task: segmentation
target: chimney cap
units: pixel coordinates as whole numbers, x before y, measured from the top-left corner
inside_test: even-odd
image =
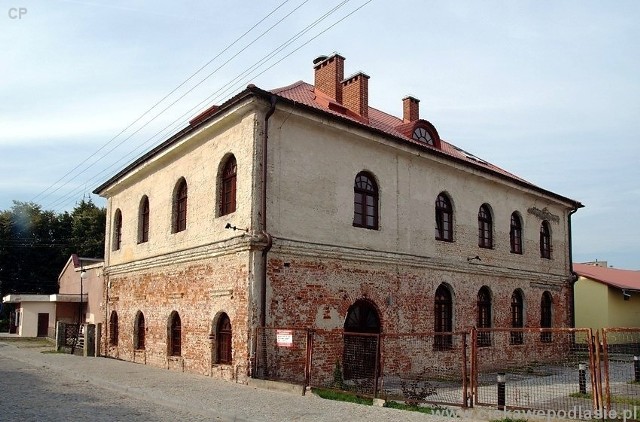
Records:
[[[323,63],[331,60],[335,58],[341,59],[343,61],[347,59],[338,53],[334,53],[328,56],[323,55],[319,56],[314,60],[313,59],[313,64],[314,68],[316,68],[320,67]]]
[[[416,102],[420,102],[421,101],[417,98],[411,95],[408,95],[401,99],[404,101],[405,100],[411,100]]]
[[[322,56],[318,56],[315,60],[314,58],[313,63],[315,65],[327,59],[328,57],[324,55],[320,55]]]

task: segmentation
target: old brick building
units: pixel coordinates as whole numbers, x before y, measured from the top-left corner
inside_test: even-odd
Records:
[[[368,106],[368,76],[360,73],[344,79],[344,58],[337,54],[314,61],[315,85],[300,82],[268,92],[252,85],[220,106],[214,106],[192,120],[187,127],[124,169],[94,191],[109,200],[105,259],[108,354],[119,358],[238,380],[246,379],[255,349],[255,327],[308,327],[376,333],[445,332],[476,326],[519,327],[570,326],[571,298],[570,217],[582,204],[538,187],[442,140],[433,124],[420,118],[419,101],[411,96],[402,100],[403,116],[399,118]]]

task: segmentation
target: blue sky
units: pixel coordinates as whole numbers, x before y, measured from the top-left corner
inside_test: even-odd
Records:
[[[346,57],[346,75],[362,70],[370,76],[369,105],[401,116],[401,99],[409,94],[421,99],[421,116],[435,124],[442,138],[537,185],[586,204],[573,218],[575,261],[605,260],[617,268],[640,269],[640,49],[640,1],[501,1],[349,0],[310,0],[226,2],[3,0],[0,6],[0,176],[0,209],[9,209],[13,200],[33,201],[55,211],[68,210],[119,169],[167,137],[210,103],[220,103],[251,83],[268,90],[300,80],[313,82],[312,59],[335,51]],[[335,11],[287,44],[291,39],[335,7]],[[285,43],[281,50],[261,65],[258,61]],[[181,86],[149,113],[142,115],[183,82]],[[239,40],[241,36],[280,5],[276,11]]]

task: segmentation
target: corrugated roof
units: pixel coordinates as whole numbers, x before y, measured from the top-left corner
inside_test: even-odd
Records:
[[[574,263],[573,267],[575,272],[580,276],[591,279],[616,288],[640,291],[640,271],[628,270],[604,267],[588,264]]]

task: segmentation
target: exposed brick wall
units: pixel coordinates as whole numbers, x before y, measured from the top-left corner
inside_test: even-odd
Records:
[[[343,95],[343,105],[353,112],[366,119],[368,118],[368,84],[369,76],[363,73],[359,73],[342,82],[343,88],[342,87]]]
[[[111,274],[108,302],[108,313],[114,310],[118,313],[119,333],[117,346],[108,346],[108,355],[119,358],[180,371],[187,371],[229,379],[234,379],[237,375],[240,382],[246,378],[249,354],[248,299],[249,290],[247,284],[249,255],[248,251],[179,264],[157,267],[120,274]],[[222,312],[228,313],[232,326],[232,365],[218,365],[211,361],[217,341],[209,336],[215,332],[214,324]],[[182,353],[180,357],[168,356],[168,332],[169,316],[175,310],[181,318],[182,339]],[[134,351],[134,322],[138,310],[145,315],[145,351]],[[107,319],[105,338],[109,338]]]
[[[413,97],[410,96],[403,98],[403,122],[411,122],[419,120],[419,100]]]
[[[538,327],[540,320],[540,302],[542,294],[545,290],[551,293],[553,300],[553,327],[566,327],[566,297],[568,293],[568,286],[550,278],[547,285],[524,278],[472,271],[456,271],[408,265],[402,267],[392,264],[369,262],[344,261],[324,258],[312,259],[298,256],[270,253],[268,303],[269,303],[268,324],[274,326],[298,326],[328,329],[343,328],[348,309],[356,300],[364,298],[374,303],[379,313],[383,333],[429,332],[434,330],[433,307],[435,290],[442,282],[449,286],[453,294],[454,316],[454,331],[469,329],[477,324],[477,293],[483,285],[489,286],[492,294],[492,325],[496,327],[511,327],[511,297],[514,290],[520,288],[524,293],[525,327]]]
[[[339,103],[343,101],[341,81],[344,79],[344,57],[336,54],[330,57],[314,66],[315,72],[315,88],[328,95]]]

